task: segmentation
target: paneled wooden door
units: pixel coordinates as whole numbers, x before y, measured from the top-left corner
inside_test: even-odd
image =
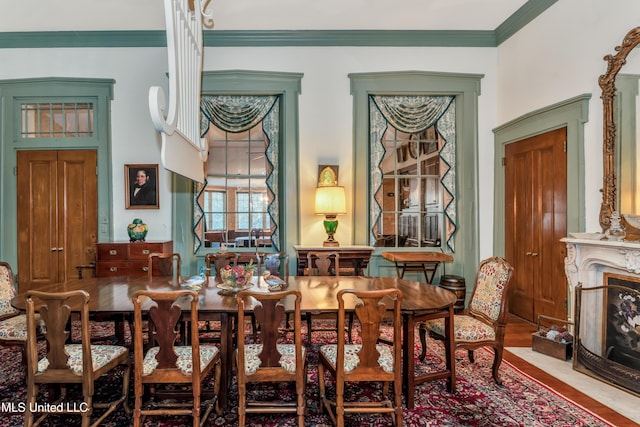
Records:
[[[70,277],[78,277],[76,266],[93,260],[97,231],[97,152],[93,150],[25,150],[17,152],[18,264],[20,290],[35,289],[48,283],[63,281]]]
[[[510,312],[534,322],[540,314],[563,319],[567,319],[567,284],[564,271],[565,245],[559,240],[566,236],[567,212],[566,208],[567,186],[566,127],[509,144],[505,148],[505,257],[514,267],[514,287],[510,300]]]

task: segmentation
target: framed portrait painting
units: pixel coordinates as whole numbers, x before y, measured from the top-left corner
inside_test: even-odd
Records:
[[[125,205],[126,209],[159,209],[158,178],[158,164],[125,164]]]

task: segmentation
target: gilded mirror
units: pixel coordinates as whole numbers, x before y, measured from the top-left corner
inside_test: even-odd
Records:
[[[621,69],[627,62],[628,55],[640,42],[640,27],[636,27],[627,33],[621,45],[615,48],[616,53],[603,57],[608,64],[606,73],[600,76],[599,83],[602,90],[603,110],[603,174],[602,203],[599,217],[599,221],[603,231],[609,228],[611,212],[620,210],[620,200],[616,197],[620,190],[617,186],[617,178],[620,172],[616,167],[620,167],[620,156],[616,157],[621,147],[616,148],[617,134],[616,119],[616,109],[614,105],[616,90],[616,78]],[[627,239],[640,239],[640,227],[636,224],[630,224],[628,215],[623,223],[627,231]],[[636,213],[640,212],[621,212],[621,214]]]

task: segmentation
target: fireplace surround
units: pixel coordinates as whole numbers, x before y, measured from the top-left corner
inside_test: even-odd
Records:
[[[640,396],[640,242],[614,241],[578,238],[564,238],[567,248],[567,256],[565,260],[565,271],[568,281],[570,298],[569,317],[575,323],[574,332],[575,338],[573,360],[573,368],[636,395]]]

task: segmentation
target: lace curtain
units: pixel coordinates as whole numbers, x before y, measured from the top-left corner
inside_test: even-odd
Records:
[[[202,138],[207,133],[210,123],[223,130],[236,133],[248,130],[261,122],[268,141],[265,155],[267,160],[272,166],[271,171],[266,180],[267,190],[274,195],[272,203],[268,207],[268,213],[275,226],[271,235],[272,243],[276,251],[279,251],[279,215],[278,198],[276,197],[279,171],[278,148],[279,134],[279,96],[202,96],[200,105],[201,109],[200,129]],[[193,232],[195,237],[194,248],[194,254],[202,245],[204,234],[204,214],[203,205],[204,193],[207,183],[205,178],[204,184],[194,182],[194,205]]]
[[[455,147],[456,143],[455,124],[455,96],[381,96],[371,95],[370,100],[370,139],[371,143],[370,156],[372,167],[370,171],[370,180],[372,187],[370,198],[370,218],[371,224],[376,224],[380,218],[383,209],[376,200],[375,195],[382,185],[383,177],[383,172],[380,166],[385,154],[385,149],[382,142],[383,135],[388,124],[402,132],[414,134],[422,132],[434,125],[439,135],[445,142],[439,152],[440,164],[440,181],[444,190],[445,239],[449,249],[454,253],[454,236],[456,228],[455,185]],[[370,240],[375,242],[375,231],[372,227],[370,231]]]

